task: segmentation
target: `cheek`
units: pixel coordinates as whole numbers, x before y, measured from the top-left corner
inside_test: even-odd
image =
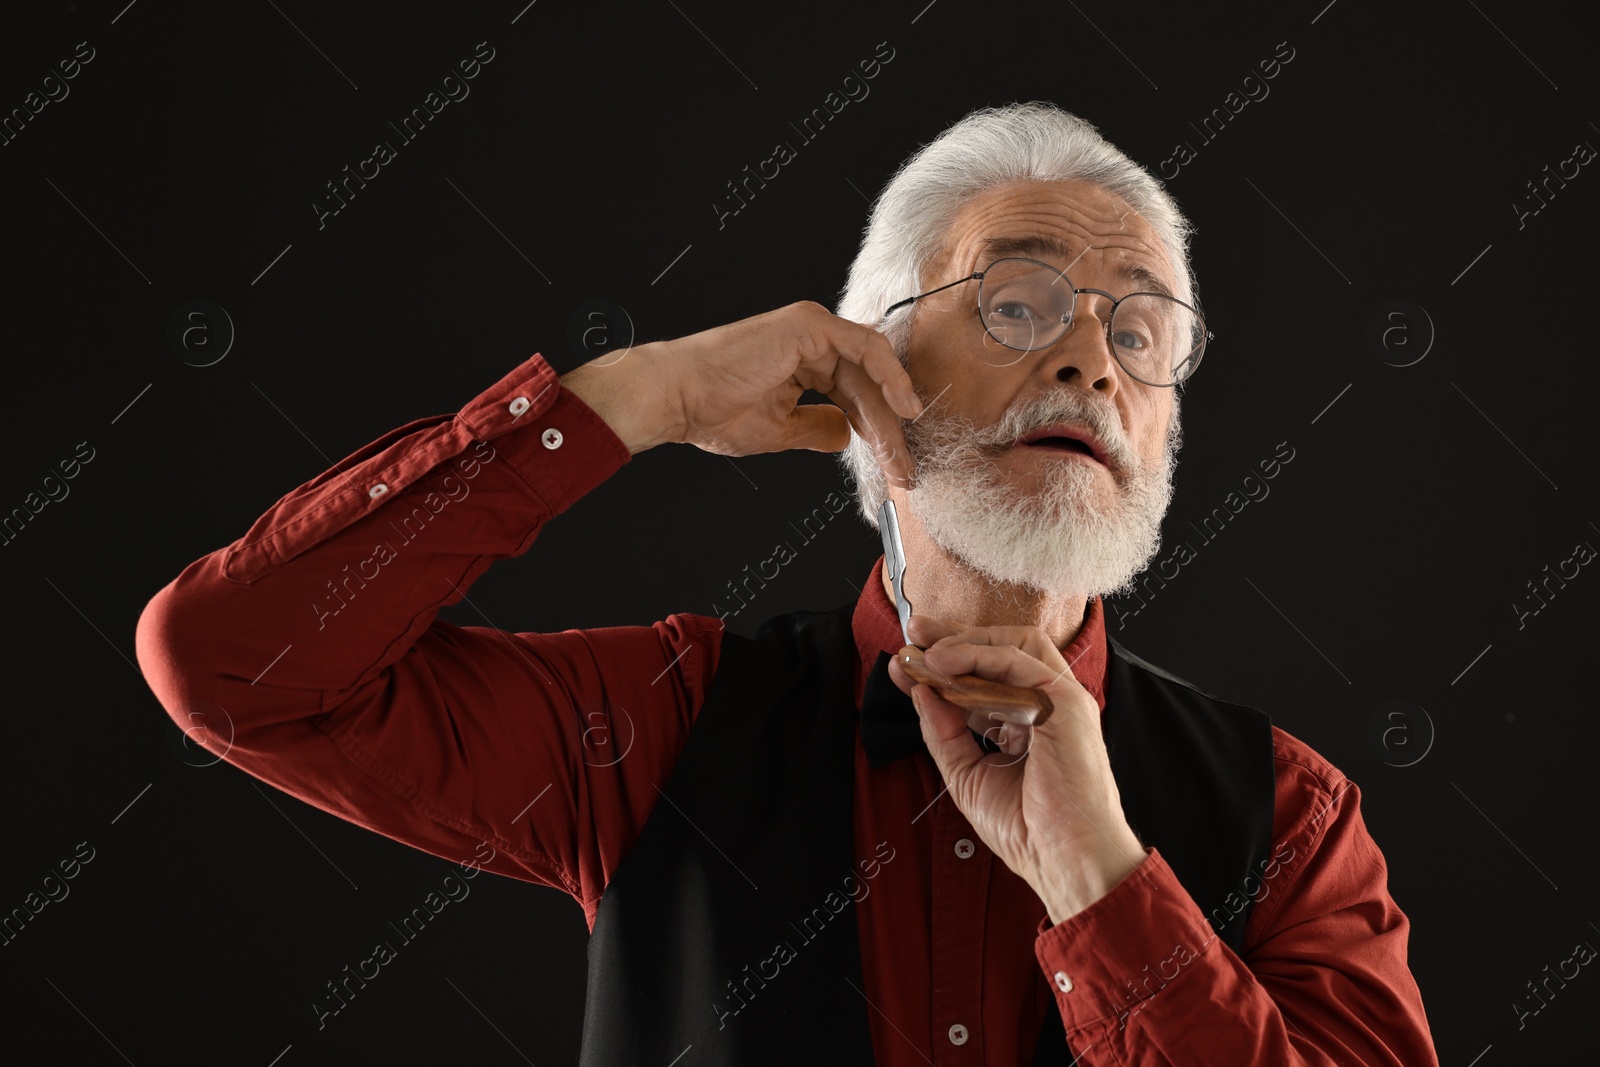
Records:
[[[1148,397],[1136,405],[1130,415],[1138,420],[1137,440],[1141,453],[1147,460],[1154,461],[1159,460],[1165,448],[1166,429],[1170,413],[1170,402],[1157,397]]]
[[[988,371],[1005,372],[1022,364],[1032,354],[1007,347],[1001,344],[985,331],[978,332],[980,351],[975,358],[981,368]]]
[[[982,351],[954,336],[941,336],[930,330],[914,338],[910,347],[909,370],[925,403],[931,407],[937,403],[937,415],[958,416],[984,422],[988,420],[988,414],[980,409],[983,397],[993,395],[1000,383],[996,379],[997,369],[985,364]]]

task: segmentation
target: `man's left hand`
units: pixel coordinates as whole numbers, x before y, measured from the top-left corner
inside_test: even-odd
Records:
[[[1042,630],[1034,626],[962,627],[925,616],[913,616],[909,623],[913,641],[924,648],[926,664],[948,676],[965,674],[1045,691],[1055,706],[1044,725],[1026,727],[999,723],[947,701],[928,685],[916,683],[891,659],[890,680],[913,697],[928,748],[952,798],[984,843],[1038,894],[1055,924],[1083,911],[1138,868],[1147,855],[1124,816],[1102,734],[1098,705]],[[1000,744],[1002,753],[985,754],[967,727]]]

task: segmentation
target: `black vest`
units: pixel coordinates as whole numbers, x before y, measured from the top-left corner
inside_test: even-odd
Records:
[[[856,651],[850,603],[830,612],[799,611],[765,621],[753,640],[725,631],[717,670],[687,741],[646,825],[605,889],[590,939],[581,1067],[873,1063],[873,1054],[854,906],[841,887],[862,874],[853,852]],[[1103,733],[1126,817],[1143,842],[1158,849],[1224,942],[1241,954],[1249,908],[1246,877],[1259,874],[1271,849],[1274,781],[1270,720],[1264,712],[1219,700],[1132,655],[1110,636]],[[1033,1063],[1063,1067],[1073,1062],[1052,997]]]

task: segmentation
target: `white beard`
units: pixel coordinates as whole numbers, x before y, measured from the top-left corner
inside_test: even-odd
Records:
[[[1123,438],[1118,420],[1068,394],[1058,393],[1006,413],[995,425],[979,428],[965,418],[928,413],[903,426],[916,468],[908,502],[931,539],[943,550],[996,583],[1020,584],[1057,596],[1103,596],[1133,590],[1135,578],[1156,555],[1161,545],[1160,526],[1173,494],[1174,455],[1181,441],[1179,406],[1174,399],[1166,446],[1160,463],[1145,462]],[[1032,495],[1017,489],[994,461],[999,446],[1036,427],[1056,422],[1075,422],[1088,426],[1105,443],[1110,467],[1106,470],[1068,459],[1042,464],[1039,489]],[[1108,509],[1102,503],[1109,479],[1117,501]]]

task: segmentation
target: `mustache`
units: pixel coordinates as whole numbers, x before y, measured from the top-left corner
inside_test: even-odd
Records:
[[[968,417],[949,414],[943,409],[948,406],[942,398],[922,398],[927,410],[915,420],[902,420],[907,442],[915,458],[921,460],[924,456],[975,450],[999,450],[1010,446],[1021,436],[1034,429],[1058,423],[1070,423],[1087,427],[1101,442],[1109,460],[1118,468],[1128,469],[1133,458],[1114,410],[1074,399],[1070,394],[1051,394],[1013,405],[991,424],[980,426]]]

